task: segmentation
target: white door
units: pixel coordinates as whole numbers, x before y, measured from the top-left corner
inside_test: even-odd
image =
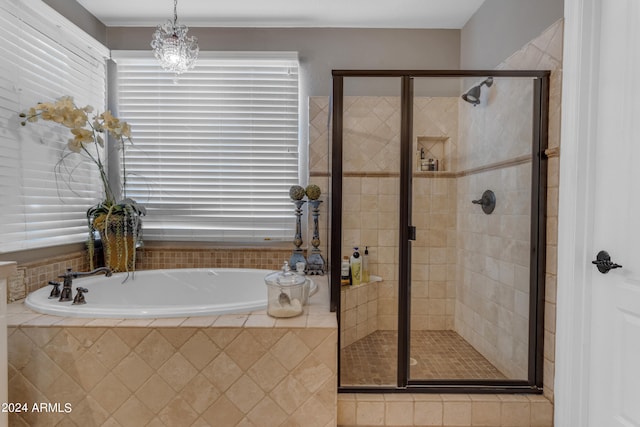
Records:
[[[580,32],[570,27],[569,42],[581,32],[584,39],[579,54],[590,57],[580,59],[569,57],[582,64],[575,75],[589,94],[575,93],[583,101],[569,109],[570,126],[590,132],[565,154],[565,136],[580,136],[580,130],[563,132],[562,155],[577,156],[565,162],[574,174],[565,177],[576,185],[577,189],[572,189],[569,182],[560,188],[561,199],[564,191],[570,200],[560,203],[561,217],[564,206],[566,214],[561,218],[558,247],[558,319],[556,389],[556,425],[560,427],[586,426],[593,427],[640,427],[640,0],[567,0],[567,25],[572,12],[583,20]],[[612,261],[623,266],[603,274],[591,262],[601,250],[608,251]],[[568,215],[574,215],[574,225]]]
[[[592,269],[591,376],[589,426],[640,426],[640,80],[640,2],[636,0],[606,0],[602,2],[601,19],[599,93],[597,121],[596,169],[593,256],[600,250],[608,250],[613,261],[624,267],[601,274],[596,267]]]

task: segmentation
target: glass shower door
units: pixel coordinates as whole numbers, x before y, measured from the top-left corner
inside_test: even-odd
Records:
[[[357,246],[360,260],[366,257],[368,262],[368,274],[352,276],[350,284],[341,286],[340,339],[340,386],[396,386],[397,365],[399,189],[400,157],[400,78],[346,78],[344,82],[345,91],[343,113],[342,233],[341,257],[351,258]]]
[[[416,240],[412,242],[411,276],[409,374],[410,382],[458,380],[484,381],[527,380],[529,361],[529,296],[530,276],[533,107],[533,86],[531,78],[494,78],[488,81],[484,76],[471,79],[440,79],[452,83],[452,92],[434,96],[429,84],[435,79],[416,77],[413,105],[413,160],[412,219],[416,229]],[[460,94],[481,84],[476,105],[464,100]],[[489,197],[488,190],[497,201],[494,207],[482,205]]]

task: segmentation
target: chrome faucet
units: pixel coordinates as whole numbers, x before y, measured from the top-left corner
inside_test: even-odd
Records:
[[[75,272],[69,267],[64,274],[57,277],[64,279],[63,280],[63,288],[60,294],[59,301],[72,301],[72,282],[73,278],[88,276],[94,275],[100,273],[105,273],[106,278],[112,276],[112,269],[105,267],[100,267],[88,272]]]

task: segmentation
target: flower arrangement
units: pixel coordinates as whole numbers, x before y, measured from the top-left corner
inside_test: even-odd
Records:
[[[95,231],[99,232],[105,248],[105,264],[115,271],[135,270],[135,248],[141,232],[141,222],[140,217],[146,214],[145,208],[127,196],[123,190],[124,198],[118,201],[115,193],[110,185],[101,152],[105,142],[105,137],[108,133],[116,140],[122,154],[121,164],[124,178],[123,189],[126,183],[125,142],[131,143],[131,129],[129,125],[115,117],[108,111],[90,116],[94,110],[92,106],[77,107],[72,97],[64,96],[51,103],[38,103],[27,112],[20,114],[22,126],[39,120],[52,121],[68,128],[73,137],[67,142],[68,154],[77,153],[96,165],[103,186],[104,198],[100,203],[88,209],[87,214],[89,233],[88,248],[89,252],[90,268],[93,269],[93,256],[95,245]]]

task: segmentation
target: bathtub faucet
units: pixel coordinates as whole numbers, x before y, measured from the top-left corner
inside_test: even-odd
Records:
[[[69,267],[64,274],[59,276],[58,277],[63,279],[63,288],[60,294],[59,301],[72,301],[72,282],[73,278],[75,278],[94,275],[100,273],[105,273],[105,276],[110,277],[112,273],[111,269],[106,267],[100,267],[88,272],[75,272]]]
[[[112,275],[112,271],[110,268],[106,267],[100,267],[88,272],[73,272],[74,276],[72,277],[76,278],[78,277],[91,276],[100,273],[104,272],[106,277],[110,277]]]

